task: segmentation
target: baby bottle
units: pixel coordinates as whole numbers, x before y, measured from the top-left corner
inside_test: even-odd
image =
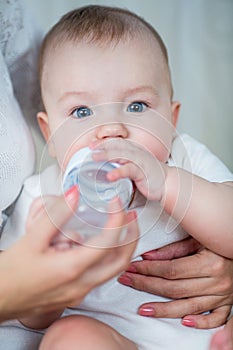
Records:
[[[63,179],[63,188],[65,192],[74,185],[78,185],[80,194],[78,207],[70,221],[66,224],[64,234],[68,230],[76,231],[82,241],[95,234],[100,233],[108,218],[108,204],[113,198],[117,196],[120,198],[123,208],[125,209],[129,206],[132,196],[133,188],[131,180],[127,178],[116,180],[118,181],[109,181],[107,178],[107,173],[120,165],[116,163],[102,161],[100,162],[93,161],[91,154],[92,151],[87,147],[85,147],[74,154],[71,158],[67,166]]]

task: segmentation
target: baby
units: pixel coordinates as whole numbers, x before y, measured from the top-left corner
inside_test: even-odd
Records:
[[[202,145],[187,135],[178,136],[175,130],[179,115],[180,103],[173,100],[172,86],[166,49],[159,35],[147,22],[127,10],[98,6],[89,6],[69,12],[50,30],[43,42],[40,59],[40,74],[41,88],[45,111],[38,113],[38,122],[49,147],[50,154],[57,159],[57,164],[49,168],[41,175],[27,180],[20,204],[28,208],[32,199],[43,193],[59,193],[61,189],[59,180],[73,154],[86,146],[99,151],[92,154],[95,161],[117,161],[121,166],[108,173],[108,180],[113,181],[127,176],[133,181],[135,192],[130,209],[136,209],[141,235],[135,254],[135,258],[148,251],[182,239],[190,234],[208,248],[228,258],[233,258],[232,185],[233,176],[223,164]],[[102,349],[110,350],[125,349],[206,350],[213,330],[199,330],[183,327],[178,319],[161,319],[143,318],[137,314],[137,307],[146,301],[167,301],[165,298],[132,289],[126,290],[115,278],[90,292],[81,304],[66,309],[62,318],[51,325],[42,341],[40,349]],[[45,317],[53,322],[63,310],[57,313],[30,317],[21,321],[28,327],[41,328]],[[143,315],[150,315],[149,308]]]

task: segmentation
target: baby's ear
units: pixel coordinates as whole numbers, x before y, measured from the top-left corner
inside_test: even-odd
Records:
[[[180,109],[181,105],[180,102],[176,101],[173,101],[171,105],[172,109],[172,123],[174,127],[175,129],[178,121]]]
[[[48,116],[46,112],[38,112],[37,114],[37,118],[40,129],[46,141],[48,146],[48,150],[51,157],[55,157],[56,155],[52,138],[51,137],[51,132],[50,127],[48,121]]]

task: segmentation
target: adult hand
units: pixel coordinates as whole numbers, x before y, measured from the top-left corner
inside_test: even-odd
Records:
[[[126,214],[122,211],[119,203],[115,203],[119,210],[110,216],[105,228],[101,234],[88,240],[89,245],[76,246],[62,251],[50,244],[59,231],[58,227],[62,227],[72,214],[78,204],[78,190],[74,188],[67,193],[66,197],[49,197],[49,214],[42,205],[38,211],[38,205],[31,210],[31,217],[27,225],[27,234],[17,243],[6,251],[0,253],[0,275],[1,279],[0,300],[0,321],[22,317],[28,314],[38,314],[64,308],[68,305],[79,303],[91,289],[123,271],[129,263],[132,254],[135,248],[138,234],[138,229],[134,213]],[[127,224],[127,234],[122,242],[121,236],[122,225]],[[104,245],[105,249],[96,248]]]
[[[209,350],[233,350],[233,315],[230,320],[227,323],[224,328],[216,332],[213,336],[211,340]]]
[[[233,261],[218,255],[206,249],[201,248],[199,243],[191,237],[187,239],[147,253],[142,256],[144,260],[131,263],[126,272],[120,276],[119,282],[130,287],[166,297],[177,299],[172,301],[160,303],[147,303],[140,306],[138,312],[140,315],[153,317],[183,318],[182,323],[187,326],[198,328],[213,328],[221,325],[226,321],[233,303]],[[204,315],[201,313],[211,310],[210,313]]]

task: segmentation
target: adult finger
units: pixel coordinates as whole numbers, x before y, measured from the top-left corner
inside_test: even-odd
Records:
[[[126,228],[127,220],[127,215],[123,210],[121,201],[117,196],[109,203],[108,210],[109,213],[107,222],[105,226],[102,230],[100,234],[92,237],[83,243],[87,246],[101,248],[111,248],[120,244],[121,236],[121,232]]]
[[[177,299],[194,297],[198,295],[217,295],[219,291],[219,285],[214,285],[211,278],[190,279],[178,280],[169,280],[157,277],[153,277],[134,274],[128,273],[123,273],[117,280],[122,284],[131,287],[135,289],[162,296],[169,298]]]
[[[74,272],[78,268],[79,275],[81,270],[77,267],[80,265],[80,261],[82,261],[81,267],[84,272],[92,266],[102,274],[103,270],[99,268],[99,264],[102,264],[104,268],[104,260],[108,259],[111,260],[111,264],[115,263],[119,266],[121,266],[120,272],[126,267],[136,246],[137,240],[139,235],[139,231],[136,218],[136,213],[134,212],[125,213],[122,209],[120,202],[119,201],[114,204],[114,211],[112,206],[107,224],[101,233],[88,239],[83,245],[78,247],[78,259],[76,249],[72,252],[67,252],[67,258],[63,252],[62,259],[72,259],[79,265],[74,267]],[[113,265],[111,265],[109,269],[113,269]],[[108,266],[105,267],[107,270]]]
[[[139,235],[139,231],[136,218],[136,214],[132,212],[128,213],[126,218],[128,222],[127,233],[124,239],[120,240],[120,244],[111,248],[105,249],[107,248],[83,247],[85,246],[79,248],[85,248],[89,254],[92,250],[92,253],[89,258],[85,253],[84,257],[86,262],[91,260],[88,270],[84,271],[83,270],[83,274],[79,274],[79,278],[78,282],[79,286],[79,293],[82,288],[82,294],[86,294],[90,290],[101,283],[102,283],[119,274],[126,267],[129,262],[136,247],[137,240]],[[75,305],[77,302],[75,296],[75,289],[73,289],[73,299],[71,299],[69,305]],[[118,230],[118,237],[121,232],[121,228],[117,227],[116,230]],[[95,255],[95,262],[93,265],[93,258]]]
[[[193,238],[189,237],[181,241],[170,244],[161,248],[150,251],[143,254],[142,257],[145,260],[169,260],[173,259],[187,256],[195,253],[202,247],[200,243]]]
[[[182,323],[184,325],[189,327],[193,327],[197,328],[202,329],[214,328],[224,324],[226,321],[228,316],[229,316],[231,309],[231,305],[224,305],[212,310],[208,313],[203,315],[204,314],[196,315],[188,315],[183,318]]]
[[[166,302],[145,303],[139,307],[138,311],[139,315],[160,318],[183,318],[182,324],[186,326],[198,328],[213,328],[222,325],[226,320],[229,314],[230,310],[230,306],[224,306],[213,309],[213,305],[218,305],[220,301],[220,297],[216,296],[212,297],[199,297],[191,298],[184,300],[177,300]],[[214,310],[208,314],[194,315],[208,311],[206,310]]]
[[[78,191],[75,186],[66,192],[65,196],[58,196],[60,197],[52,196],[48,196],[44,201],[43,205],[40,205],[40,210],[36,214],[34,213],[33,219],[27,222],[27,232],[31,234],[32,239],[34,239],[38,245],[47,247],[51,241],[53,237],[57,234],[59,230],[72,215],[77,205],[78,201]],[[40,239],[38,243],[35,238],[39,233]]]
[[[211,277],[220,276],[220,274],[222,278],[222,273],[232,269],[232,261],[229,259],[220,256],[212,252],[207,249],[204,249],[194,255],[185,257],[177,259],[169,260],[149,261],[147,260],[139,261],[131,263],[127,269],[128,272],[151,276],[156,276],[172,280],[180,279],[193,278]]]
[[[136,247],[137,241],[139,235],[139,231],[136,219],[136,214],[132,212],[132,213],[127,214],[126,220],[128,221],[127,228],[127,232],[124,239],[120,238],[122,229],[120,226],[115,228],[115,233],[111,230],[108,234],[117,234],[118,240],[116,241],[110,241],[108,236],[108,246],[111,242],[111,246],[106,249],[106,240],[102,241],[101,243],[104,248],[94,248],[95,252],[95,255],[99,254],[99,259],[94,263],[92,270],[89,269],[86,277],[87,277],[93,285],[93,281],[104,281],[118,274],[123,271],[129,262]],[[102,238],[107,238],[104,234]]]
[[[195,254],[194,256],[186,257],[178,259],[170,260],[154,260],[156,261],[146,260],[133,262],[128,266],[126,271],[139,275],[134,277],[135,281],[141,275],[160,277],[165,278],[171,280],[194,278],[198,278],[207,277],[211,275],[211,266],[205,264],[200,270],[200,265],[198,257]],[[191,268],[187,268],[188,265]]]
[[[111,259],[109,264],[105,264],[105,268],[108,273],[112,273],[111,270],[114,269],[116,270],[118,274],[124,270],[128,264],[136,247],[137,242],[139,235],[139,230],[136,218],[136,212],[131,212],[127,214],[127,231],[123,239],[121,239],[118,243],[118,247],[112,249],[113,258],[111,255],[107,255],[106,258],[107,260]]]

